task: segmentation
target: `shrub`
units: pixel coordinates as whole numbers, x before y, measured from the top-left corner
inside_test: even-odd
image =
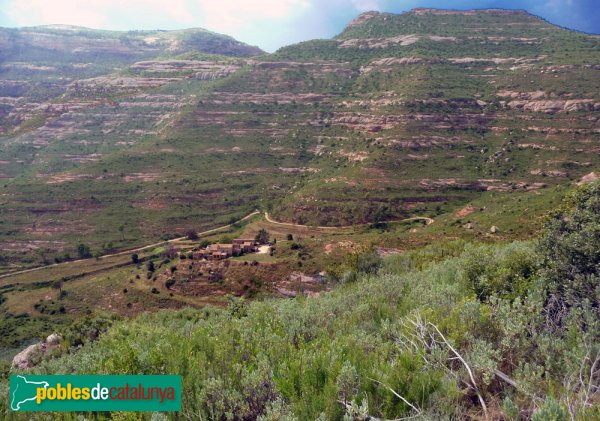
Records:
[[[543,272],[548,296],[546,310],[552,328],[561,328],[574,310],[593,313],[595,318],[600,318],[600,307],[598,286],[600,279],[600,182],[579,188],[565,203],[562,209],[552,215],[546,226],[546,232],[540,241],[539,249],[543,260]]]
[[[188,240],[196,240],[199,238],[197,232],[194,230],[189,230],[186,232],[186,236]]]
[[[568,414],[565,408],[560,405],[554,398],[548,397],[540,409],[535,412],[532,416],[532,421],[568,421],[569,419]]]
[[[99,317],[78,319],[70,325],[60,331],[60,335],[62,338],[62,343],[65,348],[71,347],[75,347],[87,344],[98,339],[102,333],[106,332],[116,319],[115,317],[111,317],[97,316]]]
[[[269,233],[264,229],[260,229],[255,237],[256,242],[257,241],[261,244],[267,244],[269,241]]]
[[[464,259],[462,280],[472,289],[482,301],[488,300],[492,295],[511,299],[524,295],[528,290],[533,277],[537,272],[539,260],[534,248],[528,243],[515,242],[501,248],[490,246],[468,247]]]
[[[90,247],[87,245],[82,243],[77,246],[77,252],[79,257],[82,258],[87,258],[92,257],[91,250],[90,252]]]

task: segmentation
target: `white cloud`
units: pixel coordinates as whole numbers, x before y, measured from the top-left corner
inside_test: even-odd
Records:
[[[223,32],[235,32],[245,27],[255,24],[260,21],[275,20],[279,21],[289,19],[296,15],[304,12],[311,8],[312,4],[310,0],[228,0],[224,1],[204,0],[200,0],[199,4],[202,20],[210,27]]]
[[[186,0],[47,0],[8,0],[3,7],[5,15],[19,26],[47,24],[69,24],[95,28],[108,27],[114,27],[114,22],[110,21],[112,16],[120,16],[120,21],[130,21],[132,30],[148,16],[154,17],[159,16],[163,18],[174,20],[181,23],[193,23],[193,18],[187,10]]]
[[[360,11],[358,12],[363,12],[375,10],[379,11],[382,7],[379,0],[351,0],[352,3],[356,10]]]

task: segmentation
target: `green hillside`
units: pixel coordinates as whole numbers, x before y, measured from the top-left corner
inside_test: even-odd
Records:
[[[233,301],[227,309],[186,310],[148,314],[131,321],[116,323],[93,344],[89,335],[106,329],[107,320],[83,321],[62,332],[68,345],[87,344],[76,353],[42,361],[33,373],[183,374],[183,411],[163,419],[357,420],[374,419],[481,419],[586,420],[599,418],[597,365],[599,357],[598,284],[600,185],[596,183],[573,194],[548,222],[541,240],[492,246],[461,242],[443,243],[387,259],[359,258],[344,282],[329,293],[315,297],[255,302]],[[7,419],[27,419],[7,410],[8,388],[6,382],[0,383],[0,412]],[[160,414],[114,414],[111,419],[155,419]]]
[[[271,55],[249,59],[238,56],[260,53],[229,38],[201,30],[112,32],[72,28],[44,27],[2,31],[5,44],[12,46],[0,69],[0,170],[5,192],[0,201],[3,228],[0,240],[6,269],[73,256],[76,244],[85,241],[96,251],[139,245],[228,221],[258,208],[269,210],[278,219],[314,225],[345,225],[414,216],[451,215],[469,203],[494,191],[500,196],[521,191],[537,212],[549,208],[535,196],[556,185],[570,185],[598,168],[599,161],[593,141],[599,130],[595,116],[599,108],[599,38],[559,28],[524,12],[490,11],[451,12],[420,8],[401,15],[369,13],[360,16],[335,39],[312,41],[286,47]],[[50,49],[48,38],[60,37],[62,50]],[[495,225],[512,224],[512,216],[502,214]],[[530,227],[510,233],[515,238],[527,236]],[[126,224],[125,237],[116,228]]]
[[[599,420],[598,284],[600,133],[600,37],[562,29],[524,11],[416,9],[399,15],[371,12],[360,15],[336,38],[298,43],[269,54],[227,36],[200,29],[173,31],[104,31],[62,25],[0,30],[0,419],[21,419],[6,407],[10,361],[21,350],[57,331],[62,336],[61,346],[28,356],[24,370],[43,373],[181,373],[184,378],[184,410],[172,419],[251,420],[482,419]],[[211,244],[230,244],[237,239],[263,238],[261,252],[206,262],[193,254]],[[162,414],[86,414],[86,419],[165,419]]]

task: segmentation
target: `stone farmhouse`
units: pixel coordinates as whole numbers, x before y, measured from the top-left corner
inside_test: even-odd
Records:
[[[209,245],[204,249],[197,251],[193,253],[193,259],[198,260],[204,259],[209,260],[219,260],[226,259],[233,256],[237,256],[246,253],[252,253],[258,251],[258,242],[253,239],[234,239],[232,244],[213,244]]]

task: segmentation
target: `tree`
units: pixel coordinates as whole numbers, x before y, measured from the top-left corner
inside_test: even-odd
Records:
[[[123,224],[119,226],[118,229],[121,234],[123,242],[125,240],[124,235],[125,225]]]
[[[92,256],[89,246],[82,243],[77,246],[77,251],[80,258],[88,258]]]
[[[260,229],[257,234],[255,238],[255,240],[259,242],[261,244],[267,244],[269,241],[269,233],[264,229]]]
[[[387,206],[381,206],[373,213],[372,218],[372,226],[375,228],[384,228],[386,227],[385,220],[390,216],[389,209]]]
[[[162,257],[164,257],[170,259],[177,257],[177,253],[178,255],[176,248],[171,244],[167,244],[164,251],[161,253]]]
[[[542,266],[548,295],[545,307],[547,318],[555,328],[562,327],[565,321],[571,313],[594,313],[594,317],[600,317],[600,306],[598,290],[600,279],[600,183],[597,182],[580,188],[569,198],[560,210],[553,215],[546,225],[546,232],[539,244],[543,260]]]
[[[148,272],[154,272],[155,270],[155,266],[153,261],[149,261],[147,264],[147,268]]]
[[[139,261],[139,257],[137,253],[133,253],[131,256],[131,259],[133,264],[137,264]]]
[[[287,236],[287,240],[289,241],[293,241],[293,235],[290,233],[288,233]]]
[[[188,240],[196,240],[198,239],[198,235],[196,231],[194,230],[189,230],[186,232],[186,236]]]

